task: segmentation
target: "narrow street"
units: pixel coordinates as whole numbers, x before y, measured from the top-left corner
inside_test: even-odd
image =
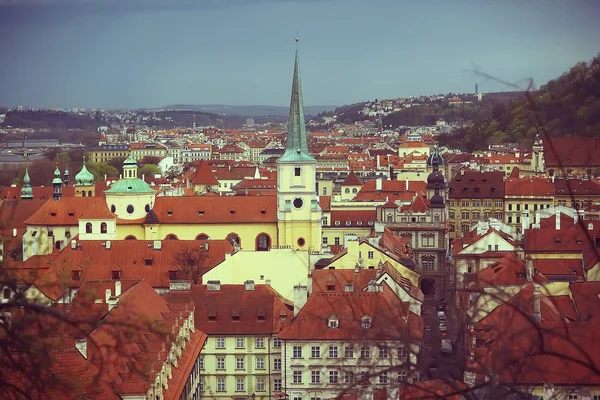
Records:
[[[462,379],[465,364],[464,355],[464,348],[463,341],[458,332],[457,313],[456,306],[449,301],[444,312],[446,317],[447,331],[445,335],[450,341],[452,345],[452,351],[444,354],[441,350],[441,341],[443,334],[440,330],[440,320],[437,315],[438,309],[438,301],[432,296],[428,296],[424,298],[422,314],[425,326],[425,331],[423,341],[423,346],[419,355],[418,366],[424,379]]]

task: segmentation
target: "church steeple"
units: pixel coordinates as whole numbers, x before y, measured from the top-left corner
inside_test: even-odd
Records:
[[[55,168],[54,174],[54,178],[52,182],[53,188],[53,196],[54,200],[60,200],[62,196],[62,190],[63,182],[61,178],[61,174],[57,162],[56,170]]]
[[[294,67],[290,106],[286,149],[283,156],[278,159],[278,162],[317,162],[310,154],[307,143],[307,138],[305,126],[302,91],[300,79],[300,72],[298,46],[296,45],[295,62]],[[296,43],[300,40],[296,37]]]

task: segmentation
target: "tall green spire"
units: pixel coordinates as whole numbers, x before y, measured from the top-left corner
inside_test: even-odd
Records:
[[[291,97],[286,148],[283,156],[278,159],[278,162],[317,162],[310,154],[307,143],[307,138],[305,126],[302,92],[300,77],[300,72],[298,46],[296,45],[295,59]],[[298,42],[298,38],[296,38],[296,43]]]

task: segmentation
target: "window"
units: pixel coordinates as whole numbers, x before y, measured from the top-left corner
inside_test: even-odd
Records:
[[[358,191],[357,188],[353,188],[352,191],[353,194],[357,194]]]
[[[329,244],[328,243],[328,238],[325,236],[323,236],[322,239],[322,243],[325,245]],[[326,226],[326,223],[325,224]]]
[[[293,358],[302,358],[302,347],[300,346],[293,346]]]
[[[407,370],[402,370],[398,372],[397,381],[398,383],[402,383],[406,381],[407,380],[407,376],[408,374]]]
[[[328,321],[328,327],[334,329],[339,327],[339,320],[336,318],[330,318]]]
[[[294,207],[298,209],[302,208],[303,204],[303,200],[300,198],[295,198],[293,201],[293,203]]]
[[[340,239],[339,237],[335,237],[334,239],[334,243],[336,246],[340,245]]]
[[[72,280],[77,281],[81,279],[81,271],[79,270],[73,270],[72,273]]]
[[[387,384],[388,382],[388,376],[387,372],[381,372],[378,377],[378,383],[381,384]]]
[[[454,219],[455,217],[455,212],[453,211],[449,211],[449,217],[450,219]]]
[[[302,382],[302,371],[295,370],[294,372],[293,370],[293,383],[297,384],[301,384]]]
[[[225,369],[225,357],[220,356],[216,358],[216,369],[221,370]]]
[[[245,367],[245,361],[244,357],[236,357],[236,369],[239,370],[243,370]],[[263,361],[264,363],[264,360]]]
[[[265,345],[264,338],[256,338],[256,348],[265,348]]]
[[[520,208],[520,203],[517,203],[516,206],[516,210],[519,211],[520,211],[521,207]]]
[[[198,362],[199,368],[200,370],[204,370],[205,369],[204,358],[205,357],[201,356],[198,358]]]
[[[279,338],[278,337],[274,337],[273,340],[273,347],[275,348],[277,348],[281,347],[281,342]]]
[[[389,358],[389,352],[388,348],[384,347],[383,348],[379,348],[379,353],[378,357],[381,358]]]
[[[353,347],[347,346],[344,349],[344,357],[347,358],[354,358],[354,351]]]
[[[321,374],[320,370],[312,370],[311,373],[311,383],[314,384],[320,384],[320,380]]]
[[[501,200],[495,200],[495,207],[502,207],[503,205],[503,201]]]
[[[101,225],[101,233],[107,233],[107,224],[104,222],[102,222]]]
[[[367,329],[371,328],[372,320],[373,319],[369,316],[365,316],[361,318],[361,328],[366,329]]]
[[[480,212],[473,212],[472,214],[472,218],[475,219],[480,219]]]
[[[361,346],[360,351],[360,358],[370,358],[370,348],[366,346]]]
[[[483,203],[483,207],[491,207],[492,205],[492,201],[490,200],[484,200]]]
[[[112,279],[115,280],[119,280],[121,276],[121,272],[120,270],[118,271],[112,271]]]
[[[338,384],[339,382],[339,378],[338,371],[336,370],[330,370],[329,373],[329,383],[332,384]]]
[[[86,222],[85,229],[86,229],[86,233],[92,233],[92,225],[89,221],[87,224]]]
[[[344,194],[349,194],[350,193],[350,189],[348,188],[346,188],[344,192],[346,193]]]
[[[486,211],[486,212],[483,213],[483,219],[488,219],[490,217],[491,213]]]
[[[133,214],[134,212],[134,206],[132,205],[128,205],[126,209],[127,213],[129,214]]]
[[[327,194],[327,187],[323,187],[323,193],[322,193],[325,197]]]
[[[52,237],[54,236],[53,231],[51,228],[48,228],[48,237]]]
[[[273,361],[273,370],[280,371],[282,367],[282,362],[280,358],[275,358]]]
[[[294,175],[297,177],[301,176],[301,168],[297,167],[294,170]]]
[[[352,371],[343,371],[343,383],[346,384],[352,384],[354,380],[354,376]]]
[[[372,251],[368,251],[368,259],[374,259],[374,252]]]
[[[236,348],[244,348],[245,346],[245,339],[243,338],[236,338]]]
[[[261,370],[265,369],[265,358],[263,357],[257,357],[256,360],[256,368],[257,370]]]
[[[578,395],[576,394],[569,394],[568,397],[569,400],[576,400],[578,399]]]
[[[468,232],[469,230],[469,225],[465,224],[460,226],[462,227],[461,228],[462,232]]]
[[[225,338],[216,338],[215,347],[217,349],[225,349]]]
[[[469,207],[469,200],[462,200],[461,203],[461,207]]]
[[[144,265],[147,266],[152,266],[152,258],[148,258],[144,259]],[[169,271],[172,272],[177,272],[175,271]]]
[[[402,345],[399,345],[397,349],[397,355],[399,359],[406,359],[408,355],[407,349],[406,346]]]
[[[434,258],[429,257],[426,257],[422,258],[422,265],[423,269],[428,270],[434,270]]]
[[[236,377],[236,392],[241,392],[245,391],[245,378],[243,377]]]
[[[320,358],[320,346],[312,346],[311,349],[311,357],[314,358]]]
[[[217,377],[217,392],[222,392],[226,391],[225,380],[225,378],[223,377]]]
[[[266,390],[265,379],[264,377],[257,377],[256,380],[256,391],[263,392]]]
[[[201,376],[199,380],[199,389],[201,392],[205,391],[205,381],[204,376]]]
[[[329,358],[338,358],[338,346],[330,346],[329,349]]]
[[[461,212],[461,218],[464,219],[469,219],[469,212]]]
[[[431,234],[424,234],[421,239],[422,239],[422,247],[434,247],[435,243],[435,236]]]
[[[495,212],[494,217],[499,220],[502,220],[503,216],[503,213],[501,212]]]

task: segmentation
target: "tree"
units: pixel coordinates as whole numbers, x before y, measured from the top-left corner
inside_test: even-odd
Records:
[[[114,167],[103,162],[96,163],[90,163],[86,164],[87,169],[94,175],[95,180],[103,180],[106,176],[111,177],[115,177],[119,176],[119,171]]]
[[[154,164],[146,164],[141,168],[140,169],[138,175],[143,176],[141,175],[153,177],[157,174],[160,174],[160,170],[158,166]]]
[[[118,171],[122,171],[124,162],[126,158],[124,157],[115,157],[108,161],[108,165],[114,168]]]
[[[146,156],[142,158],[138,161],[139,166],[140,165],[153,164],[158,164],[161,160],[163,158],[156,156]]]
[[[209,256],[207,242],[198,241],[193,244],[183,246],[179,252],[174,255],[172,263],[172,267],[177,269],[177,279],[188,280],[198,285],[201,281],[202,276],[206,271],[206,266]]]

